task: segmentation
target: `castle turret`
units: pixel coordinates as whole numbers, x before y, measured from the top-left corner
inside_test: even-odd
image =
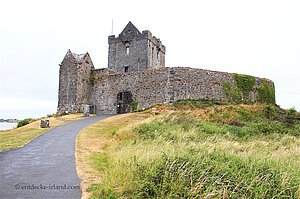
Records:
[[[84,105],[89,103],[90,92],[90,88],[92,83],[92,79],[90,77],[92,69],[94,69],[94,66],[90,57],[88,53],[84,54],[78,54],[72,53],[69,49],[60,65],[59,82],[59,93],[58,112],[66,112],[64,111],[73,112],[82,111]]]
[[[116,73],[125,72],[135,71],[149,69],[165,66],[165,53],[166,49],[164,45],[162,45],[161,41],[155,37],[153,37],[151,31],[144,31],[141,33],[130,21],[121,33],[116,37],[112,35],[108,37],[109,49],[108,56],[108,67],[111,71]]]

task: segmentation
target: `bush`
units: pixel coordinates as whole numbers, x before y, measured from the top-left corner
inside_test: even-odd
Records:
[[[17,127],[21,127],[26,125],[34,121],[36,121],[30,118],[28,118],[20,121],[19,120]]]
[[[293,119],[296,117],[297,113],[296,109],[295,108],[294,106],[293,108],[289,109],[287,114],[289,115],[287,116]]]
[[[65,112],[61,112],[59,113],[58,113],[53,116],[58,117],[59,117],[67,115],[68,115],[70,114]]]
[[[264,108],[265,116],[269,119],[273,119],[277,117],[279,113],[278,109],[273,106],[269,105]]]

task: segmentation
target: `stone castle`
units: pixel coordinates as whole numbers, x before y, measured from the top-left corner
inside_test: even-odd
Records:
[[[58,112],[70,112],[87,111],[91,113],[102,114],[107,114],[126,113],[132,111],[133,102],[137,105],[137,109],[144,109],[156,104],[162,104],[169,105],[180,99],[205,99],[226,100],[230,95],[228,88],[226,91],[225,83],[233,89],[237,87],[234,74],[228,73],[183,67],[165,67],[165,58],[166,48],[159,39],[152,35],[150,31],[142,31],[142,34],[130,21],[118,37],[112,35],[108,37],[109,50],[108,55],[108,68],[95,69],[93,63],[89,54],[77,54],[73,53],[69,50],[60,65],[59,82],[59,91]],[[253,89],[247,93],[241,92],[240,100],[251,100],[253,103],[259,100],[258,92],[257,88],[265,83],[271,87],[274,83],[270,80],[253,77]]]

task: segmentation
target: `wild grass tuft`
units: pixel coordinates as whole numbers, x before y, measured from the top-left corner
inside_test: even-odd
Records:
[[[176,107],[180,109],[170,113],[165,113],[149,118],[143,122],[124,131],[118,129],[118,134],[122,139],[117,140],[105,149],[105,159],[101,160],[102,156],[99,157],[99,161],[106,162],[97,166],[101,176],[101,181],[91,189],[95,197],[102,194],[114,193],[117,198],[295,198],[299,197],[300,161],[300,141],[299,137],[300,125],[295,122],[291,125],[282,118],[289,114],[273,106],[259,105],[218,105],[214,103],[199,110],[192,111],[188,108]],[[244,124],[241,126],[227,124],[220,121],[233,118]],[[212,115],[207,117],[203,116],[204,112]],[[190,102],[196,106],[198,102]]]

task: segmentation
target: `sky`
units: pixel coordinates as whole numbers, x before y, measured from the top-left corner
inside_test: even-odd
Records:
[[[113,34],[117,36],[130,20],[140,31],[150,30],[154,36],[158,37],[166,47],[166,66],[172,67],[177,66],[198,68],[251,75],[270,79],[275,82],[277,104],[286,109],[294,107],[300,112],[300,0],[197,0],[173,1],[164,0],[141,1],[121,0],[108,1],[96,0],[50,0],[0,0],[0,118],[37,118],[57,111],[58,100],[59,66],[68,50],[78,54],[89,52],[96,68],[107,68],[108,56],[108,36]]]

